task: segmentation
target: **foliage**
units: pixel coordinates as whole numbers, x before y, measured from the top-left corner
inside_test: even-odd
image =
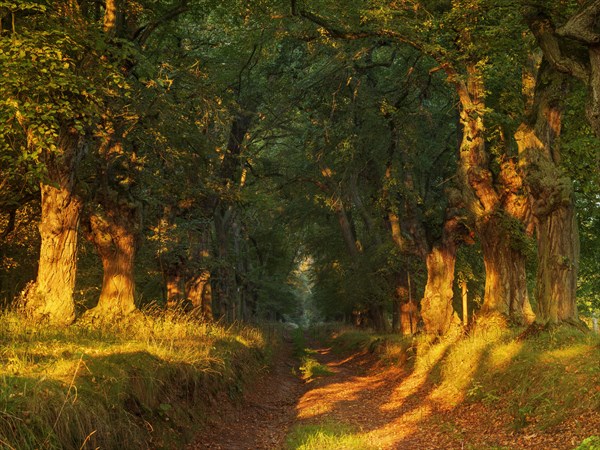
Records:
[[[580,274],[578,282],[578,306],[581,313],[587,316],[598,315],[600,311],[600,271],[597,255],[600,250],[600,212],[598,199],[600,194],[598,187],[600,183],[598,172],[600,161],[597,150],[598,146],[598,140],[593,134],[589,126],[580,118],[584,113],[586,99],[584,90],[579,86],[575,86],[573,94],[568,98],[568,107],[565,113],[565,135],[562,140],[562,146],[565,156],[564,165],[573,178],[580,226],[581,252]]]
[[[0,119],[4,125],[0,130],[0,156],[3,168],[13,175],[21,175],[20,183],[35,184],[45,177],[45,159],[53,154],[60,154],[59,135],[68,129],[81,135],[92,134],[100,117],[105,99],[128,95],[122,90],[128,87],[118,67],[118,59],[113,63],[102,57],[105,48],[96,29],[84,29],[65,22],[60,2],[51,7],[42,3],[23,2],[15,5],[10,14],[18,16],[13,30],[0,33],[0,64],[4,81],[1,88]],[[121,58],[129,52],[125,46],[120,52]],[[30,14],[32,10],[40,13]]]
[[[596,436],[590,436],[590,437],[584,440],[575,450],[595,450],[599,448],[600,448],[600,437]]]

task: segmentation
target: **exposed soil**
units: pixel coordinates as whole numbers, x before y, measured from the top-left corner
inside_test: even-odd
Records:
[[[501,412],[494,406],[448,398],[446,394],[441,394],[427,374],[422,375],[397,367],[381,367],[369,353],[359,353],[343,359],[326,348],[318,349],[316,358],[333,371],[333,375],[319,378],[306,383],[292,374],[293,361],[290,348],[286,347],[277,357],[274,369],[260,378],[245,397],[242,407],[224,403],[222,417],[212,423],[189,449],[283,449],[287,432],[295,424],[315,424],[332,421],[348,425],[365,436],[371,447],[382,449],[530,449],[559,450],[574,449],[584,438],[600,433],[600,412],[592,412],[580,417],[575,417],[555,428],[542,432],[527,422],[516,427],[514,418]]]
[[[188,450],[206,449],[235,450],[282,449],[288,430],[296,420],[296,404],[306,390],[305,382],[293,373],[298,363],[292,355],[293,352],[291,342],[284,342],[276,354],[272,368],[258,375],[257,380],[246,390],[241,405],[233,403],[226,396],[216,401],[214,407],[220,414],[210,418],[209,423],[197,437],[194,443],[189,446]]]

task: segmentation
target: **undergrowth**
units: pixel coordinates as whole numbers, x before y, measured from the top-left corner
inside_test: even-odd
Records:
[[[247,327],[228,327],[199,321],[176,312],[148,311],[128,322],[99,327],[81,323],[62,329],[45,326],[33,326],[11,313],[0,315],[0,447],[8,449],[58,449],[121,448],[125,442],[128,448],[178,448],[193,435],[194,430],[215,404],[217,394],[224,391],[233,396],[239,395],[245,380],[264,366],[268,355],[266,342],[260,331]]]
[[[443,339],[431,339],[421,335],[413,340],[395,336],[375,335],[353,329],[343,329],[334,335],[333,346],[341,352],[358,351],[372,351],[384,364],[399,364],[407,368],[412,376],[421,376],[432,385],[429,400],[443,408],[451,408],[465,402],[481,402],[512,417],[512,422],[505,424],[508,432],[517,432],[529,426],[540,431],[548,430],[570,418],[600,410],[600,337],[568,326],[551,328],[532,335],[522,335],[524,329],[514,329],[499,323],[486,322],[463,333],[458,333]],[[581,444],[580,449],[600,449],[600,438],[592,436]]]

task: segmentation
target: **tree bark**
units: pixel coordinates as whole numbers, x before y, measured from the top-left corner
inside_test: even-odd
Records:
[[[514,218],[498,213],[487,221],[480,229],[480,234],[486,274],[484,301],[481,312],[485,314],[499,313],[509,318],[517,324],[530,323],[535,319],[529,301],[526,282],[526,259],[522,250],[515,243],[515,233],[519,233],[519,229],[511,228],[511,223],[517,223]]]
[[[104,211],[92,213],[90,217],[90,233],[89,238],[94,245],[101,259],[103,268],[103,279],[101,292],[97,306],[88,312],[91,316],[105,320],[124,317],[136,310],[135,299],[134,261],[137,248],[139,221],[134,206],[126,205],[119,207],[111,202],[103,201]]]
[[[67,325],[73,322],[75,318],[75,307],[73,297],[76,275],[77,251],[77,239],[82,203],[68,188],[58,188],[48,185],[41,185],[41,197],[42,215],[39,228],[41,240],[40,256],[37,277],[35,283],[26,289],[24,309],[27,316],[32,318],[35,322],[46,321],[53,324]]]
[[[388,329],[388,323],[385,317],[384,312],[383,305],[378,304],[370,303],[368,307],[368,316],[374,330],[379,333],[386,333]]]
[[[206,225],[192,231],[189,236],[190,246],[190,251],[187,263],[190,267],[187,274],[185,284],[185,297],[191,304],[195,312],[199,313],[205,320],[212,320],[213,316],[211,276],[211,272],[207,267],[210,254],[210,230]]]
[[[166,304],[167,308],[173,309],[181,306],[184,298],[183,280],[181,274],[176,272],[177,273],[167,273],[164,275],[166,282]]]
[[[409,295],[407,279],[407,271],[401,270],[396,275],[396,279],[395,288],[392,301],[392,333],[400,333],[404,334],[403,325],[403,312],[402,305],[409,302]]]
[[[75,193],[75,172],[81,155],[77,137],[63,130],[59,139],[59,147],[61,155],[45,155],[49,178],[53,184],[41,184],[41,218],[39,228],[41,243],[39,264],[36,280],[22,294],[22,310],[26,316],[37,322],[46,321],[51,324],[68,325],[75,320],[75,306],[73,297],[76,275],[78,231],[82,208],[82,201]]]
[[[455,273],[456,249],[454,230],[457,223],[455,219],[446,220],[442,237],[439,242],[434,244],[426,257],[426,264],[428,276],[423,298],[421,302],[421,316],[423,320],[426,333],[430,335],[443,335],[447,333],[452,323],[454,314],[453,305],[453,285]]]
[[[576,293],[579,258],[579,248],[578,229],[573,204],[559,206],[550,214],[543,217],[538,217],[537,231],[538,253],[538,272],[536,284],[536,294],[538,302],[538,321],[544,323],[570,322],[578,318],[576,303]]]
[[[543,60],[537,77],[533,107],[528,121],[521,124],[515,136],[519,149],[520,163],[525,174],[526,186],[530,196],[535,224],[538,248],[538,271],[536,281],[537,321],[541,323],[556,323],[577,320],[576,289],[579,258],[579,236],[574,207],[573,190],[571,181],[560,167],[560,152],[557,141],[561,131],[562,110],[566,86],[566,76],[554,70],[548,62]]]
[[[508,174],[512,166],[503,166],[499,181],[503,189],[497,190],[492,172],[489,169],[488,155],[485,146],[485,129],[483,120],[485,109],[483,98],[484,89],[482,77],[475,65],[468,67],[466,84],[460,81],[455,82],[461,105],[460,120],[463,135],[460,150],[460,163],[458,173],[463,185],[463,201],[474,223],[481,241],[486,273],[484,300],[482,310],[486,313],[498,313],[509,316],[513,320],[517,322],[529,321],[533,320],[527,293],[525,259],[519,245],[521,226],[515,226],[524,220],[527,212],[519,192],[518,175],[513,171]],[[456,77],[455,73],[450,73],[450,77]]]
[[[201,314],[201,316],[207,320],[213,320],[212,309],[212,290],[210,280],[210,273],[208,270],[204,270],[188,280],[185,287],[186,297],[191,303],[194,310]]]
[[[135,182],[122,183],[119,178],[120,173],[131,170],[130,166],[122,167],[124,149],[123,144],[118,136],[111,133],[100,146],[98,152],[100,164],[98,168],[98,186],[94,198],[95,204],[91,204],[87,216],[87,238],[93,243],[101,260],[103,269],[103,278],[100,296],[96,307],[86,312],[87,316],[96,320],[105,321],[122,318],[129,315],[137,309],[135,305],[135,290],[134,261],[137,250],[141,225],[141,207],[133,197],[130,191]]]

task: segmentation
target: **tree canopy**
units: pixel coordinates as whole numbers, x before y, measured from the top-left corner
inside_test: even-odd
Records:
[[[516,323],[572,323],[598,313],[599,189],[597,35],[590,26],[600,13],[597,2],[515,2],[510,0],[336,1],[140,0],[134,2],[73,0],[0,1],[0,297],[34,320],[68,324],[76,319],[99,321],[128,317],[148,303],[183,309],[211,320],[345,320],[393,332],[443,334],[465,317],[499,314]],[[461,288],[469,291],[468,302],[462,302]]]

